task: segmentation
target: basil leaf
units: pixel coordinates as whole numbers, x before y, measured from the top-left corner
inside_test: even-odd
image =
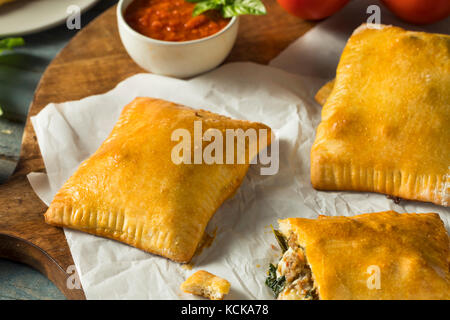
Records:
[[[212,2],[217,4],[218,5],[224,5],[228,2],[232,3],[235,0],[184,0],[191,3],[193,3],[208,2]]]
[[[9,50],[15,47],[24,45],[25,43],[23,38],[17,37],[15,38],[7,38],[0,40],[0,53],[5,50]]]
[[[254,15],[263,15],[267,13],[266,9],[263,3],[259,0],[234,0],[232,3],[228,3],[222,7],[222,13],[223,17],[228,18],[234,16],[249,14]]]
[[[255,15],[261,15],[266,14],[266,9],[263,3],[259,0],[185,0],[192,3],[197,3],[195,7],[193,12],[193,16],[196,16],[206,11],[211,10],[220,10],[224,18],[229,18],[235,16],[248,14]]]
[[[218,9],[220,5],[215,2],[217,1],[211,0],[209,1],[205,1],[197,3],[198,4],[194,7],[193,14],[194,17],[199,15],[206,11],[216,9]]]

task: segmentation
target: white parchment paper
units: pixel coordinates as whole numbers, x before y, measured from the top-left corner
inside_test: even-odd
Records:
[[[276,262],[280,252],[271,247],[276,244],[269,226],[280,218],[293,217],[315,217],[319,214],[336,215],[352,215],[393,209],[400,212],[438,212],[449,229],[450,209],[426,203],[405,201],[398,205],[379,194],[347,192],[320,192],[311,188],[309,174],[310,150],[320,118],[321,107],[312,99],[318,87],[333,77],[340,53],[351,31],[366,19],[365,11],[368,4],[376,1],[355,1],[338,14],[327,20],[295,42],[274,60],[271,67],[248,63],[227,64],[209,73],[190,80],[180,80],[149,74],[139,74],[126,79],[110,92],[76,101],[48,105],[32,119],[46,168],[47,174],[31,173],[28,177],[33,189],[44,202],[49,204],[57,191],[82,161],[95,151],[111,131],[123,107],[137,96],[147,96],[165,99],[197,108],[201,108],[236,118],[264,122],[274,130],[280,142],[280,166],[278,174],[271,176],[260,176],[258,166],[252,166],[237,194],[221,206],[207,227],[209,233],[217,229],[217,235],[211,246],[194,258],[192,271],[164,258],[152,255],[118,242],[66,229],[65,232],[87,299],[192,299],[196,297],[181,292],[178,287],[189,275],[199,269],[204,269],[230,280],[232,289],[226,299],[269,299],[273,297],[264,284],[268,262]],[[383,13],[381,22],[402,25],[387,13]],[[434,25],[431,31],[444,32],[448,29],[448,22]]]

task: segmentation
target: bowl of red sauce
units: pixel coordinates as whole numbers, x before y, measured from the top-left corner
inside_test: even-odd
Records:
[[[123,44],[128,53],[137,64],[149,72],[181,78],[187,78],[213,69],[225,60],[235,43],[239,23],[237,17],[223,18],[218,11],[211,10],[195,17],[192,14],[195,4],[182,0],[120,0],[117,9],[118,29]]]

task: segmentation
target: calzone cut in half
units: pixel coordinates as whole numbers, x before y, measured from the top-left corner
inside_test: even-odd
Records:
[[[407,199],[430,202],[449,207],[450,189],[450,36],[446,35],[407,31],[393,26],[383,26],[379,29],[373,29],[363,25],[356,30],[350,38],[343,52],[337,69],[335,81],[327,84],[317,93],[316,100],[323,102],[322,117],[311,152],[311,180],[314,188],[322,190],[347,190],[376,192]]]
[[[117,240],[155,254],[180,262],[190,261],[201,239],[208,221],[223,202],[234,194],[242,182],[250,164],[248,160],[254,157],[258,151],[270,144],[270,128],[260,123],[232,119],[206,111],[193,109],[166,101],[148,98],[137,98],[124,108],[118,121],[109,136],[95,153],[81,164],[55,196],[45,215],[46,222],[53,225],[66,227]],[[202,149],[210,146],[210,142],[195,142],[194,123],[200,124],[202,129],[199,135],[215,130],[222,133],[225,140],[225,130],[253,129],[258,133],[267,130],[267,139],[260,139],[257,147],[248,143],[245,148],[247,160],[232,164],[206,163],[202,158]],[[192,143],[189,148],[180,151],[176,148],[188,134]],[[194,154],[198,150],[200,158],[195,164]],[[190,162],[179,162],[187,156]]]
[[[279,299],[331,300],[404,299],[410,300],[419,299],[450,299],[449,246],[449,239],[443,223],[436,213],[414,214],[400,214],[393,211],[365,214],[350,217],[340,216],[321,216],[317,219],[292,218],[279,221],[280,231],[274,231],[284,254],[277,266],[271,265],[266,283],[277,295]]]

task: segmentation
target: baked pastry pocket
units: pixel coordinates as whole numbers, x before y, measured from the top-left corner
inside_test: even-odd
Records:
[[[284,255],[276,266],[272,265],[267,283],[278,295],[278,299],[319,299],[328,300],[353,299],[357,300],[374,299],[450,299],[449,246],[449,239],[443,223],[436,213],[414,214],[400,214],[393,211],[365,214],[350,217],[340,216],[321,216],[317,219],[291,218],[279,221],[280,233],[278,237],[284,248]]]
[[[362,26],[350,37],[339,62],[334,83],[330,82],[318,92],[316,99],[323,104],[322,117],[311,152],[311,181],[314,188],[321,190],[345,190],[377,192],[407,199],[431,202],[449,207],[450,188],[450,36],[446,35],[407,31],[393,26],[384,26],[380,29],[372,29]]]
[[[53,225],[66,227],[117,240],[155,254],[180,262],[190,261],[202,237],[207,223],[221,204],[235,193],[243,180],[249,167],[249,162],[259,150],[270,144],[271,133],[269,128],[263,124],[240,120],[235,120],[206,111],[193,109],[166,101],[148,98],[137,98],[124,108],[118,121],[109,136],[95,153],[81,164],[55,196],[45,215],[46,222]],[[194,140],[194,129],[197,124],[202,127],[200,134],[213,129],[225,135],[226,129],[255,129],[258,135],[261,129],[267,131],[267,139],[257,142],[256,146],[249,142],[245,146],[244,161],[232,164],[218,163],[207,164],[201,159],[200,163],[195,163],[194,153],[210,144],[204,141],[199,144]],[[177,146],[187,134],[190,148],[177,150]],[[238,153],[236,148],[236,161]]]

